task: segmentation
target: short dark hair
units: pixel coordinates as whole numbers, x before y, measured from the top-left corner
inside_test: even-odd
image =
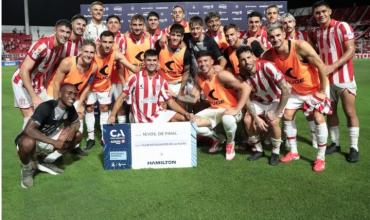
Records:
[[[205,22],[208,23],[209,20],[215,17],[219,19],[221,18],[220,14],[217,12],[209,12],[205,18]]]
[[[224,31],[225,34],[229,29],[236,29],[234,30],[239,31],[239,27],[235,24],[229,24],[225,26],[224,27],[223,29]]]
[[[184,35],[185,31],[183,26],[179,24],[173,24],[170,29],[170,33],[174,32],[177,33],[181,33],[179,34]]]
[[[240,47],[236,50],[236,54],[239,60],[241,54],[244,53],[249,52],[253,54],[252,48],[248,46],[242,46]]]
[[[329,8],[331,8],[328,2],[323,0],[322,0],[315,2],[312,7],[312,14],[316,8],[321,6],[325,6]]]
[[[191,27],[197,24],[203,27],[204,23],[203,24],[203,19],[199,16],[194,16],[190,18],[189,22],[189,26]]]
[[[174,5],[176,6],[173,6],[172,10],[176,8],[181,8],[181,9],[184,13],[185,11],[183,7],[179,5]]]
[[[252,17],[259,17],[261,21],[262,19],[262,14],[256,11],[252,11],[249,15],[248,13],[248,19]]]
[[[62,83],[60,87],[60,92],[64,91],[66,87],[72,87],[76,89],[77,91],[77,86],[73,84],[69,83]]]
[[[154,16],[155,17],[159,19],[159,14],[158,13],[154,11],[150,11],[147,16],[147,20],[149,20],[149,18]]]
[[[70,21],[66,19],[61,19],[57,21],[55,25],[56,28],[62,26],[64,26],[72,30],[72,26]]]
[[[76,20],[79,19],[81,19],[85,21],[86,24],[88,22],[86,18],[81,14],[77,14],[75,15],[71,18],[71,23]]]
[[[93,46],[96,50],[96,43],[95,45],[94,41],[90,40],[84,40],[81,46],[81,48],[87,45]]]
[[[143,22],[144,23],[145,23],[145,19],[143,15],[139,14],[135,14],[133,17],[132,15],[131,22],[135,20],[139,20]]]
[[[197,60],[202,57],[208,56],[212,58],[213,60],[214,58],[214,56],[212,52],[207,50],[203,50],[201,51],[196,54],[196,58]]]
[[[107,37],[111,36],[114,40],[114,35],[111,31],[105,30],[107,31],[103,31],[100,35],[100,39],[103,37]]]
[[[116,15],[112,14],[113,15],[109,15],[106,20],[106,23],[108,23],[110,19],[114,18],[118,20],[120,24],[121,21],[120,17]]]
[[[145,51],[144,55],[144,59],[151,56],[155,56],[158,57],[158,54],[156,50],[152,49],[149,49]]]
[[[273,4],[271,5],[270,5],[265,9],[265,13],[266,13],[268,9],[272,8],[276,8],[279,13],[279,7],[277,5]]]

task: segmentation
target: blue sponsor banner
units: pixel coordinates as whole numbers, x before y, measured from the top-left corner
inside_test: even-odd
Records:
[[[20,64],[20,61],[2,61],[2,66],[16,66]]]
[[[103,125],[103,135],[105,147],[104,148],[104,169],[108,170],[123,169],[130,169],[132,165],[131,141],[131,129],[130,124],[116,124],[114,125]]]
[[[132,16],[136,14],[142,14],[145,18],[150,11],[154,11],[158,13],[160,17],[160,27],[164,28],[172,24],[173,22],[171,14],[172,8],[176,5],[182,6],[185,10],[185,19],[188,20],[193,16],[199,16],[203,18],[211,11],[217,12],[221,15],[222,25],[233,23],[239,26],[241,30],[247,30],[247,15],[253,11],[257,11],[264,15],[265,15],[265,10],[268,5],[274,4],[279,7],[280,14],[283,14],[287,12],[287,1],[237,1],[235,2],[167,2],[145,3],[108,4],[104,5],[105,9],[103,17],[104,22],[109,15],[114,14],[121,18],[121,32],[129,31],[129,23]],[[81,13],[89,20],[91,19],[89,5],[84,4],[80,6]]]

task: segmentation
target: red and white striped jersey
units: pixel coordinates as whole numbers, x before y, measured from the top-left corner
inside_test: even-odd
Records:
[[[114,49],[116,49],[123,54],[126,52],[124,51],[125,45],[125,39],[124,35],[119,32],[117,33],[116,33],[114,41],[115,41]],[[119,76],[120,72],[119,72],[122,67],[120,67],[120,63],[119,62],[115,62],[113,68],[111,76],[111,82],[114,83],[121,83],[121,80]],[[123,70],[121,70],[122,72],[123,75]]]
[[[281,92],[277,85],[280,81],[284,79],[282,72],[271,62],[263,60],[257,60],[256,63],[256,74],[252,75],[247,79],[247,83],[252,86],[253,91],[252,96],[252,100],[254,100],[263,103],[268,104],[275,101],[275,102],[280,100]]]
[[[355,36],[352,27],[347,23],[332,19],[328,27],[322,27],[317,29],[315,35],[317,45],[318,45],[320,56],[324,63],[329,65],[332,64],[342,57],[345,52],[345,42],[349,40],[353,40]],[[354,75],[353,60],[349,59],[346,63],[339,68],[336,71],[329,75],[330,84],[333,84],[342,87],[348,84],[354,83]]]
[[[63,58],[71,56],[78,56],[79,50],[83,42],[83,41],[82,36],[74,41],[73,42],[70,38],[64,45],[63,51],[61,57]]]
[[[291,40],[303,40],[307,41],[307,34],[308,33],[304,32],[298,30],[295,30],[294,35],[294,37],[288,36],[288,34],[287,32],[286,39]]]
[[[164,111],[160,105],[160,101],[164,100],[165,101],[169,100],[172,97],[166,92],[169,90],[168,83],[157,73],[150,78],[144,69],[143,71],[132,75],[126,84],[123,90],[124,93],[131,96],[132,103],[131,107],[131,111],[134,117],[136,123],[140,123],[151,122],[159,116],[159,111]]]
[[[156,41],[160,40],[164,32],[165,31],[160,30],[160,28],[156,29],[153,35],[148,32],[150,34],[151,40],[151,41],[155,43]]]
[[[268,38],[267,31],[264,29],[266,28],[262,28],[254,34],[249,32],[250,31],[241,32],[240,38],[245,40],[251,37],[256,37],[262,44],[266,49],[270,49],[272,47],[269,41],[268,42]]]
[[[35,64],[31,71],[31,75],[30,76],[32,85],[36,94],[40,93],[42,89],[44,89],[46,85],[45,84],[51,75],[54,71],[56,67],[55,65],[59,62],[60,57],[63,50],[63,46],[55,46],[55,35],[50,35],[40,38],[39,40],[32,44],[27,54],[31,59],[35,61]],[[23,62],[13,75],[12,79],[15,84],[22,85],[23,83],[20,74],[20,68]]]

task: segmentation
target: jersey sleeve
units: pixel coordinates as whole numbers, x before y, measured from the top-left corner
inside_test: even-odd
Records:
[[[31,117],[31,121],[32,120],[38,124],[41,125],[46,119],[53,111],[53,110],[49,104],[47,103],[49,102],[43,102],[45,103],[41,103],[35,110],[35,111]]]
[[[132,90],[135,88],[137,77],[136,75],[132,75],[129,79],[125,84],[122,92],[126,94],[127,95],[131,94]]]
[[[46,56],[47,52],[47,45],[46,43],[39,40],[34,44],[33,44],[29,50],[27,55],[33,60],[35,61],[41,58]]]
[[[171,99],[171,95],[170,94],[169,95],[167,91],[169,90],[169,86],[167,81],[165,79],[164,81],[161,88],[160,95],[159,99],[163,98],[164,101],[169,101],[167,100]]]
[[[349,24],[345,22],[341,22],[339,25],[339,28],[341,32],[342,36],[344,40],[344,41],[353,40],[355,37],[354,32],[352,28]]]
[[[274,64],[270,62],[266,62],[264,65],[264,70],[271,79],[277,84],[282,80],[284,79],[284,77],[282,73]]]
[[[215,59],[218,60],[222,57],[223,57],[222,53],[221,53],[220,49],[219,49],[217,44],[213,38],[208,38],[209,40],[209,48],[212,53],[213,54]]]

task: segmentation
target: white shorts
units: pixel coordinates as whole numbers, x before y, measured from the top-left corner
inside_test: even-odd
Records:
[[[50,144],[38,141],[36,141],[36,151],[37,153],[41,153],[48,154],[54,151],[54,146]],[[54,140],[57,140],[62,132],[63,129],[62,128],[58,128],[57,130],[48,136],[50,138]]]
[[[331,101],[337,103],[339,100],[339,96],[346,90],[348,90],[352,95],[356,96],[357,92],[357,87],[355,83],[351,84],[349,84],[347,88],[343,88],[336,85],[331,85],[330,88],[330,97]]]
[[[269,104],[264,104],[260,102],[255,101],[251,101],[251,106],[252,104],[255,110],[257,115],[264,115],[268,112],[271,111],[275,111],[277,108],[279,104],[278,102],[273,102]]]
[[[13,81],[12,83],[13,90],[14,96],[14,106],[18,108],[29,108],[33,106],[32,100],[27,90],[22,85],[16,84]],[[53,99],[53,98],[48,96],[46,90],[47,89],[42,89],[40,93],[36,95],[38,95],[42,101],[47,101]]]
[[[106,105],[107,105],[111,104],[112,100],[111,99],[111,95],[110,91],[100,92],[92,92],[94,91],[90,92],[87,98],[86,103],[88,105],[92,105],[96,103],[98,100],[99,104]]]
[[[111,86],[111,90],[112,98],[116,99],[115,100],[117,99],[120,94],[121,96],[121,94],[123,90],[123,85],[120,83],[112,83]]]
[[[307,116],[311,114],[315,111],[317,111],[323,114],[331,114],[332,112],[331,104],[330,103],[330,99],[326,98],[324,100],[319,98],[314,95],[310,94],[311,95],[300,95],[293,93],[292,93],[288,100],[287,104],[285,108],[286,109],[294,110],[297,109],[302,109],[305,115]]]
[[[216,127],[221,121],[225,111],[227,110],[223,108],[207,108],[197,113],[196,116],[201,117],[199,118],[208,119],[211,123],[211,127],[212,129]],[[234,115],[236,122],[239,122],[241,120],[242,116],[242,112],[237,113],[239,114]]]

